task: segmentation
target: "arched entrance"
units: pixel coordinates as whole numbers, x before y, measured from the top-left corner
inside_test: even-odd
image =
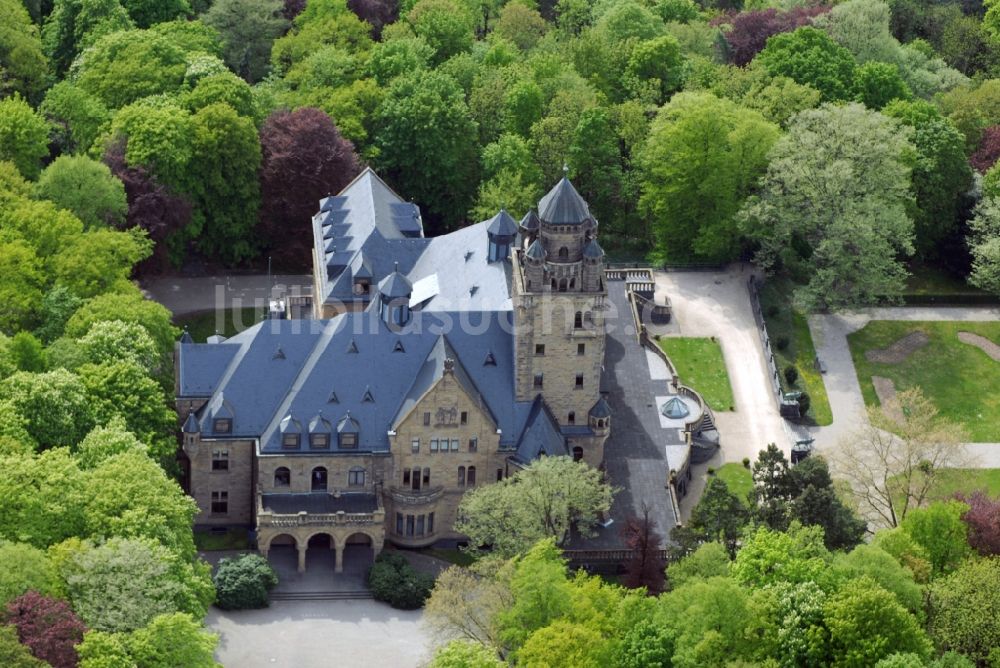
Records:
[[[296,571],[299,561],[298,552],[298,542],[292,534],[279,534],[272,537],[268,543],[259,545],[262,554],[277,571],[282,572]]]
[[[309,537],[306,547],[305,562],[306,569],[312,571],[333,572],[335,569],[336,551],[336,543],[331,535],[324,533],[317,533]]]
[[[375,555],[374,543],[371,537],[366,533],[358,532],[349,535],[346,539],[343,551],[342,563],[344,572],[364,575],[373,563]]]

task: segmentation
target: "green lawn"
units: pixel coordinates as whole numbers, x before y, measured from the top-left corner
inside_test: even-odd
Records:
[[[739,498],[743,502],[748,504],[748,496],[753,488],[753,482],[751,470],[743,466],[742,463],[726,463],[716,470],[715,476],[725,482],[730,492]]]
[[[720,344],[713,338],[663,337],[658,343],[669,357],[680,377],[682,383],[697,390],[712,409],[721,411],[733,410],[733,396]]]
[[[1000,442],[1000,364],[975,347],[961,342],[956,338],[959,330],[975,333],[1000,343],[1000,322],[930,322],[874,321],[847,337],[866,405],[879,405],[871,379],[873,374],[892,379],[897,390],[918,386],[937,407],[943,417],[965,426],[972,440],[978,442]],[[899,364],[870,363],[864,355],[865,351],[884,348],[917,329],[930,336],[930,342]]]
[[[208,336],[218,333],[227,337],[232,336],[237,333],[260,321],[266,314],[264,308],[251,308],[229,309],[222,311],[211,311],[181,316],[174,318],[174,324],[181,328],[187,328],[195,342],[205,342]]]
[[[832,414],[822,376],[813,366],[816,354],[806,316],[791,306],[792,284],[784,279],[773,278],[768,280],[760,290],[760,299],[782,386],[785,391],[796,390],[804,391],[810,395],[811,405],[808,416],[815,424],[823,426],[832,424]],[[799,378],[794,386],[789,386],[784,376],[784,368],[793,364],[799,372]],[[777,344],[785,339],[789,343],[781,350]]]
[[[983,294],[982,290],[969,285],[966,281],[938,267],[930,265],[925,265],[914,262],[907,267],[910,273],[907,283],[905,294],[921,295],[930,294],[940,295]]]
[[[249,549],[248,539],[246,530],[230,530],[225,533],[215,533],[208,531],[198,531],[194,532],[194,539],[197,549],[201,551],[240,550],[245,550]]]

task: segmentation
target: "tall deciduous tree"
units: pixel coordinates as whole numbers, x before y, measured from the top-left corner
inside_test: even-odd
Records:
[[[16,0],[3,0],[0,4],[0,14],[6,18],[0,26],[0,63],[3,63],[0,81],[0,95],[5,96],[15,92],[34,100],[43,89],[47,72],[47,65],[39,34],[38,27],[33,24],[24,5]]]
[[[767,165],[767,154],[778,138],[779,130],[756,112],[739,108],[731,102],[707,93],[685,93],[677,95],[661,109],[651,128],[641,160],[643,183],[642,207],[653,220],[653,227],[657,240],[656,255],[668,261],[697,261],[720,262],[735,259],[741,249],[736,215]]]
[[[361,164],[352,144],[344,138],[327,114],[315,108],[301,108],[293,112],[277,111],[268,118],[260,132],[262,155],[260,178],[262,201],[260,231],[271,253],[283,264],[306,267],[311,264],[312,232],[309,220],[317,209],[319,198],[341,191],[361,170]]]
[[[1000,644],[1000,558],[988,558],[976,560],[968,560],[955,572],[932,583],[929,588],[929,633],[938,645],[963,654],[978,665],[987,665],[996,659],[996,649]]]
[[[761,9],[742,12],[725,21],[730,24],[724,35],[730,60],[736,65],[742,67],[750,63],[758,53],[764,49],[770,36],[791,31],[811,23],[813,18],[830,10],[825,5],[815,7],[796,7],[788,11],[779,12],[776,8]]]
[[[286,30],[288,23],[282,14],[284,7],[280,0],[217,0],[203,17],[204,22],[219,32],[223,40],[223,55],[228,66],[249,82],[256,82],[267,74],[273,41]]]
[[[6,567],[0,573],[0,605],[5,605],[30,591],[44,595],[56,594],[61,590],[58,575],[44,552],[36,547],[23,543],[17,543],[0,540],[0,554]]]
[[[15,164],[23,176],[29,179],[35,179],[40,171],[40,160],[49,154],[48,143],[50,127],[44,118],[32,109],[18,92],[13,96],[0,100],[0,160],[8,160]]]
[[[903,520],[900,526],[918,544],[926,550],[934,576],[954,571],[971,552],[968,540],[968,526],[960,520],[969,507],[960,501],[936,502],[926,507],[912,509]]]
[[[824,101],[846,100],[850,97],[853,89],[854,71],[856,67],[855,59],[849,51],[836,43],[825,33],[813,27],[803,27],[792,32],[775,35],[768,40],[767,45],[756,58],[773,75],[786,76],[801,84],[808,85],[820,91]]]
[[[521,552],[542,538],[550,537],[560,542],[567,538],[572,528],[584,536],[591,534],[600,516],[609,510],[614,490],[603,481],[599,471],[568,457],[546,457],[534,462],[525,469],[500,482],[476,488],[467,492],[460,503],[455,529],[468,537],[471,547],[491,546],[494,553],[508,557]]]
[[[184,666],[188,668],[220,668],[213,655],[218,641],[218,636],[205,630],[191,615],[180,613],[157,615],[147,626],[130,633],[111,633],[93,630],[87,632],[82,643],[78,648],[83,668],[93,668],[109,666],[137,665],[164,668],[168,666]]]
[[[30,591],[7,603],[5,621],[16,628],[21,642],[30,649],[34,656],[46,662],[54,668],[76,668],[78,660],[78,656],[74,646],[81,642],[86,628],[82,621],[75,615],[67,602],[40,594],[36,591]]]
[[[0,470],[0,490],[5,501],[0,516],[0,535],[17,535],[21,540],[39,548],[44,548],[73,536],[84,535],[85,479],[67,448],[58,448],[35,455],[11,455],[3,458],[3,466]],[[44,593],[50,591],[35,587]]]
[[[808,307],[834,309],[867,304],[901,293],[907,273],[898,258],[912,253],[913,224],[907,212],[912,205],[910,176],[913,151],[907,127],[856,104],[841,106],[828,105],[798,114],[787,134],[774,145],[760,195],[748,204],[744,212],[745,231],[760,244],[757,260],[766,268],[786,267],[806,285],[796,292],[796,299]]]
[[[455,55],[469,50],[472,46],[474,36],[473,29],[473,18],[464,6],[451,0],[419,0],[405,17],[417,36],[424,38],[434,51],[433,63],[439,64]]]
[[[152,336],[163,359],[169,365],[174,343],[181,332],[171,322],[171,313],[164,307],[155,301],[144,299],[140,291],[134,290],[103,294],[89,300],[78,309],[69,319],[66,324],[66,335],[75,338],[82,337],[88,332],[95,322],[113,320],[138,323]]]
[[[418,72],[411,75],[400,77],[393,82],[377,113],[377,164],[383,174],[398,190],[413,198],[420,206],[429,224],[428,233],[435,234],[456,227],[471,204],[476,182],[476,126],[469,114],[461,89],[452,77],[435,72]]]
[[[457,637],[485,647],[498,648],[502,646],[501,630],[497,615],[510,607],[513,602],[509,581],[512,565],[496,559],[481,559],[469,567],[450,567],[439,575],[425,607],[425,619],[433,632],[443,638]]]
[[[970,229],[969,243],[973,258],[972,271],[968,279],[971,284],[995,294],[1000,294],[1000,197],[988,197],[979,204],[969,225]]]
[[[1000,555],[1000,499],[992,498],[982,491],[978,490],[968,495],[959,495],[955,496],[970,507],[962,516],[962,520],[968,527],[968,538],[970,546],[982,556],[993,556]]]
[[[84,53],[74,66],[77,85],[83,90],[95,96],[110,109],[118,109],[143,97],[177,91],[181,87],[186,67],[184,52],[165,38],[151,31],[131,30],[108,34],[100,39]]]
[[[127,207],[124,187],[121,181],[114,176],[106,165],[84,156],[62,155],[44,169],[39,179],[36,190],[38,196],[74,213],[87,227],[116,226],[123,222]]]
[[[60,445],[71,445],[77,443],[93,427],[93,411],[87,400],[84,386],[78,377],[62,368],[41,374],[19,372],[1,382],[2,396],[10,401],[27,420],[29,433],[43,449]]]
[[[872,521],[890,527],[898,526],[909,512],[923,504],[941,469],[960,468],[968,465],[964,450],[958,445],[965,438],[961,428],[948,422],[939,416],[938,411],[918,388],[903,390],[896,397],[905,419],[900,422],[888,417],[878,408],[869,408],[868,423],[856,433],[842,441],[834,460],[834,470],[850,484],[849,491],[858,504],[863,515]]]
[[[16,629],[8,626],[0,626],[0,662],[10,668],[45,668],[48,664],[34,657],[26,646],[20,643]]]

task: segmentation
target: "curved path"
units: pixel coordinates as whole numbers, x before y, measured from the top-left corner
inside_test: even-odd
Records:
[[[1000,321],[1000,307],[942,307],[882,307],[832,314],[814,314],[809,317],[809,325],[818,356],[828,369],[824,379],[833,415],[833,423],[829,426],[803,429],[815,438],[817,450],[832,449],[867,419],[864,402],[846,336],[860,329],[873,320],[918,321]],[[979,466],[985,468],[1000,468],[1000,443],[970,443],[965,446],[975,457]]]

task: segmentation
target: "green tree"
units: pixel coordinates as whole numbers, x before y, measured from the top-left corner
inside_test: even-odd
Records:
[[[824,623],[824,607],[830,597],[816,582],[807,581],[798,583],[778,582],[753,592],[752,600],[756,614],[763,620],[763,628],[759,630],[755,649],[757,655],[775,659],[783,666],[819,666],[828,664],[829,649],[827,645],[828,635]]]
[[[75,338],[84,336],[96,322],[116,320],[142,325],[156,343],[162,362],[172,367],[171,356],[175,342],[181,331],[172,324],[170,312],[157,302],[145,299],[138,290],[133,290],[99,295],[89,300],[70,317],[65,326],[66,335]]]
[[[217,668],[221,667],[213,658],[218,639],[216,634],[206,631],[198,621],[199,616],[179,613],[156,616],[149,625],[134,632],[128,642],[131,658],[137,665],[152,668],[171,668],[177,666],[188,668]]]
[[[0,101],[0,160],[8,160],[14,163],[23,176],[29,179],[36,179],[40,171],[40,161],[49,154],[48,143],[50,128],[47,122],[41,115],[34,111],[19,93]]]
[[[127,646],[128,636],[124,634],[109,633],[96,630],[90,630],[85,633],[83,642],[76,647],[80,660],[79,668],[116,668],[134,665]]]
[[[754,58],[773,76],[786,76],[801,84],[810,86],[820,92],[824,102],[849,99],[852,91],[856,65],[852,53],[835,42],[825,33],[813,27],[803,27],[789,33],[780,33],[769,38],[766,47]]]
[[[372,48],[367,66],[370,73],[380,85],[387,86],[397,77],[411,72],[427,69],[431,60],[434,55],[434,51],[423,38],[407,36],[395,38],[376,43]]]
[[[36,335],[45,343],[50,343],[61,336],[65,328],[66,322],[81,305],[83,301],[64,286],[57,284],[47,291],[42,300],[39,314],[41,323],[35,331]]]
[[[584,111],[577,126],[569,154],[569,164],[574,185],[588,203],[591,211],[599,221],[610,223],[617,220],[621,205],[622,181],[623,177],[619,147],[608,110],[599,107]],[[617,225],[612,228],[620,229]]]
[[[898,67],[892,64],[872,61],[865,63],[856,69],[854,81],[855,100],[863,104],[870,109],[880,110],[894,100],[908,100],[913,97],[910,89],[899,73]]]
[[[114,176],[106,165],[84,156],[74,156],[62,155],[42,171],[36,189],[37,196],[51,201],[61,208],[71,211],[89,228],[105,226],[118,226],[123,222],[127,207],[125,192],[122,182]]]
[[[60,593],[60,584],[58,575],[44,552],[28,544],[0,540],[0,563],[4,563],[4,568],[0,570],[0,605],[5,606],[10,601],[28,591],[35,591],[45,595],[52,595]]]
[[[65,75],[74,61],[81,52],[94,44],[99,38],[114,32],[135,29],[134,24],[119,0],[55,0],[52,4],[52,11],[45,20],[42,30],[42,37],[45,50],[51,61],[54,71],[60,78]]]
[[[151,31],[130,30],[108,34],[101,38],[85,52],[74,66],[76,84],[83,90],[93,95],[110,109],[119,109],[141,98],[153,95],[176,92],[181,87],[186,67],[184,52],[165,38]]]
[[[750,495],[752,512],[756,520],[773,530],[780,531],[787,529],[789,521],[789,503],[796,494],[794,482],[790,474],[789,464],[783,453],[775,444],[770,443],[765,450],[761,450],[752,466],[753,488]]]
[[[896,599],[891,593],[878,586],[875,581],[867,577],[862,577],[845,584],[825,605],[825,622],[830,635],[831,665],[858,668],[869,666],[894,653],[911,652],[924,659],[928,658],[932,649],[932,645],[917,621]]]
[[[215,103],[193,114],[191,122],[193,132],[191,161],[185,189],[192,197],[197,208],[195,216],[203,219],[202,230],[197,242],[200,249],[207,254],[235,264],[252,256],[255,250],[253,228],[256,223],[260,197],[257,173],[261,160],[261,149],[256,129],[250,119],[242,118],[228,105]]]
[[[405,192],[421,205],[426,220],[431,223],[431,232],[456,228],[464,213],[469,209],[476,181],[476,126],[470,117],[462,92],[455,81],[447,76],[431,71],[399,77],[393,82],[377,112],[378,129],[376,144],[379,154],[377,163],[383,174],[400,192]],[[425,178],[429,174],[435,174],[433,179]]]
[[[228,105],[241,116],[252,119],[257,118],[256,104],[251,87],[243,80],[227,71],[208,75],[199,79],[192,90],[184,95],[182,99],[186,107],[192,112],[196,112],[214,103],[223,103]]]
[[[187,171],[193,154],[194,129],[190,113],[172,100],[158,101],[154,99],[141,101],[123,108],[116,114],[111,127],[111,135],[126,141],[125,157],[129,166],[146,168],[160,182],[179,190],[185,190]]]
[[[112,538],[105,543],[80,552],[65,566],[63,575],[74,610],[90,628],[105,631],[130,631],[143,627],[159,615],[182,611],[202,619],[214,593],[205,567],[192,565],[152,539],[132,539]]]
[[[544,35],[548,29],[548,25],[545,20],[537,10],[517,2],[508,2],[501,10],[496,26],[495,32],[513,43],[524,52],[533,48]]]
[[[513,602],[510,586],[510,577],[513,567],[511,562],[495,559],[481,559],[467,567],[451,566],[439,575],[425,606],[425,618],[429,627],[442,636],[464,639],[485,647],[498,648],[502,646],[501,627],[498,618],[499,613],[509,609]]]
[[[814,582],[826,591],[832,584],[829,569],[832,557],[823,542],[822,530],[817,527],[803,527],[794,523],[786,532],[775,531],[762,527],[746,536],[730,570],[734,580],[751,587],[759,588],[779,582],[797,583]]]
[[[450,0],[421,0],[406,14],[406,20],[416,35],[424,39],[434,52],[433,63],[438,65],[453,56],[471,49],[474,37],[472,17],[464,7]]]
[[[183,558],[192,560],[195,554],[191,525],[197,511],[195,502],[184,494],[176,482],[168,478],[163,469],[145,455],[137,452],[126,452],[108,458],[88,474],[85,486],[89,497],[84,511],[86,530],[82,535],[118,536],[127,538],[144,537],[155,539]]]
[[[13,93],[18,93],[31,99],[35,99],[45,86],[47,73],[47,63],[43,51],[38,29],[33,23],[24,5],[16,0],[3,0],[0,4],[0,15],[6,17],[0,27],[0,96],[5,97]]]
[[[528,549],[514,563],[514,571],[510,577],[510,590],[514,601],[509,608],[498,615],[497,620],[500,636],[506,647],[516,651],[536,630],[546,627],[555,620],[569,614],[572,605],[570,586],[566,572],[566,563],[553,539],[543,539]]]
[[[508,131],[515,133],[525,138],[529,137],[532,125],[542,118],[544,107],[544,95],[537,83],[530,79],[523,79],[507,88],[504,114]]]
[[[112,363],[120,361],[134,364],[148,373],[153,373],[158,370],[160,359],[156,344],[142,325],[134,322],[126,322],[119,320],[95,322],[79,341],[83,353],[88,361],[95,364]]]
[[[55,142],[62,148],[63,152],[84,152],[92,147],[110,118],[108,110],[99,99],[68,81],[60,81],[48,90],[39,108],[41,112],[49,121],[53,129]]]
[[[988,197],[979,204],[969,225],[970,231],[970,247],[973,258],[972,270],[969,277],[969,283],[995,294],[1000,294],[1000,197]]]
[[[912,128],[911,140],[918,154],[912,172],[912,186],[917,205],[914,220],[916,249],[923,256],[932,257],[937,254],[941,241],[953,233],[962,214],[964,197],[971,187],[972,173],[965,155],[962,135],[950,120],[944,118],[934,105],[921,101],[895,101],[885,107],[881,112]]]
[[[582,668],[602,668],[609,665],[613,648],[612,644],[593,629],[581,624],[563,620],[557,620],[551,624],[532,633],[517,653],[519,665],[532,666],[572,666]]]
[[[20,331],[11,338],[8,347],[8,353],[18,370],[34,373],[39,373],[45,371],[46,364],[45,353],[40,341],[27,331]]]
[[[671,588],[677,588],[696,580],[714,577],[725,577],[729,575],[730,561],[729,554],[724,546],[718,542],[706,542],[699,546],[694,552],[678,560],[671,563],[667,566],[667,577]]]
[[[97,426],[79,443],[76,449],[76,459],[82,469],[93,469],[109,458],[124,452],[139,452],[146,455],[147,446],[136,438],[132,432],[128,431],[124,418],[114,418],[109,420],[106,426]]]
[[[236,558],[225,558],[220,561],[213,577],[216,593],[216,605],[223,609],[243,609],[268,607],[268,593],[278,582],[278,578],[274,570],[266,559],[257,554],[246,554]]]
[[[834,556],[833,568],[837,575],[845,580],[866,576],[871,578],[886,590],[892,593],[900,604],[919,619],[923,618],[923,589],[915,582],[913,572],[901,564],[889,553],[877,546],[861,544],[848,553],[839,553]]]
[[[701,666],[721,666],[730,661],[749,658],[752,643],[747,633],[752,617],[748,595],[734,580],[724,577],[712,577],[706,580],[694,580],[662,596],[657,620],[669,628],[675,638],[675,649],[671,664],[677,668],[695,668]]]
[[[56,369],[42,374],[19,372],[0,382],[0,394],[10,401],[27,421],[29,433],[42,448],[76,444],[93,427],[93,415],[83,383],[73,374],[63,369]]]
[[[736,215],[767,165],[767,154],[780,135],[777,126],[767,122],[757,112],[741,109],[731,102],[706,93],[685,93],[677,95],[660,110],[652,126],[640,160],[643,183],[641,207],[651,219],[657,242],[655,256],[667,261],[703,261],[716,262],[734,260],[741,248]]]
[[[980,665],[992,665],[995,660],[995,648],[1000,647],[1000,559],[994,557],[986,559],[967,560],[954,572],[933,582],[929,588],[929,633],[939,647],[958,652]]]
[[[671,538],[677,545],[677,550],[680,556],[688,554],[702,543],[712,541],[717,541],[724,545],[731,556],[735,555],[737,546],[744,527],[750,519],[746,505],[730,492],[725,482],[716,477],[711,477],[700,500],[692,511],[690,522],[687,527],[678,527],[672,531]]]
[[[282,14],[283,4],[278,0],[217,0],[203,17],[204,23],[213,28],[222,36],[224,60],[230,68],[251,84],[267,75],[273,41],[286,31],[288,24]]]
[[[49,664],[34,657],[28,647],[19,642],[18,633],[16,627],[5,625],[0,625],[0,663],[8,668],[45,668]]]
[[[813,456],[791,468],[790,475],[794,489],[794,497],[788,505],[789,518],[805,526],[818,526],[823,529],[825,545],[831,550],[843,550],[852,548],[862,542],[867,528],[866,522],[857,516],[840,498],[835,488],[825,458],[818,456]]]
[[[640,96],[646,89],[654,93],[651,102],[659,104],[680,88],[683,78],[685,62],[677,39],[670,35],[665,35],[646,41],[640,42],[632,49],[625,75],[626,86]]]
[[[430,668],[502,668],[506,665],[497,657],[495,652],[484,646],[467,640],[452,640],[436,650],[430,664]]]
[[[934,575],[938,575],[955,570],[963,560],[972,553],[968,540],[968,527],[960,518],[969,509],[968,505],[959,501],[952,500],[933,503],[925,508],[917,508],[910,511],[900,525],[904,531],[910,535],[914,541],[925,549],[928,555]]]
[[[0,241],[0,331],[10,334],[35,323],[36,310],[42,298],[42,288],[45,279],[42,263],[31,247],[21,239],[8,242]]]
[[[756,259],[768,270],[783,266],[806,284],[796,292],[796,300],[809,307],[834,309],[871,303],[901,293],[907,273],[897,257],[912,253],[913,224],[907,212],[913,203],[909,189],[913,147],[908,141],[909,131],[895,121],[856,104],[841,106],[828,105],[798,114],[787,134],[774,145],[760,195],[744,207],[745,231],[761,245]]]
[[[92,297],[117,287],[127,281],[135,264],[151,255],[153,245],[145,231],[138,228],[132,228],[125,231],[106,229],[96,229],[82,233],[74,242],[63,247],[50,260],[51,270],[56,280],[81,298]]]
[[[0,471],[0,495],[4,500],[0,512],[0,535],[14,538],[39,548],[44,548],[73,536],[84,535],[83,508],[86,502],[84,477],[67,448],[58,448],[38,454],[19,454],[3,456]]]
[[[614,490],[603,481],[599,471],[568,457],[544,457],[503,481],[469,490],[460,501],[455,530],[469,537],[469,544],[474,548],[490,545],[494,554],[509,556],[522,552],[540,539],[549,537],[561,543],[573,528],[584,537],[591,534],[601,514],[609,510]]]
[[[139,28],[148,28],[157,24],[185,17],[191,13],[191,7],[188,0],[123,0],[123,4],[131,18]]]

